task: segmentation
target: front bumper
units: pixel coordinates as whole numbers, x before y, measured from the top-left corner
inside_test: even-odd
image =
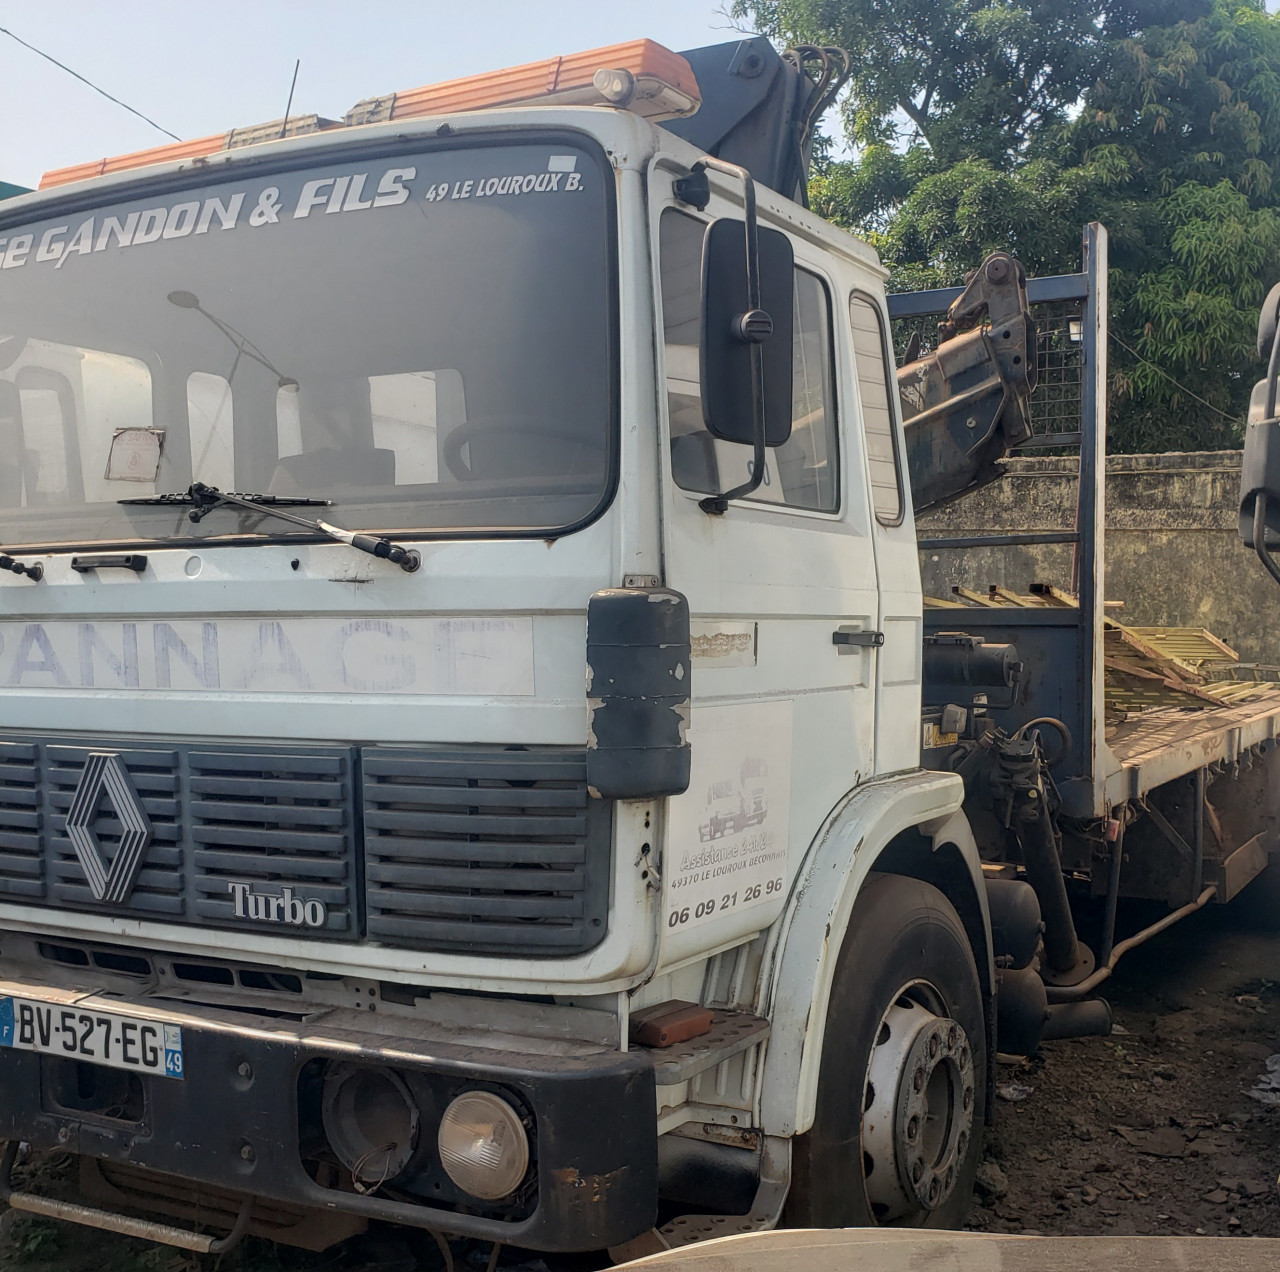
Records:
[[[15,996],[63,1008],[124,1014],[182,1028],[185,1076],[181,1079],[138,1073],[139,1093],[128,1106],[69,1108],[65,1066],[81,1062],[0,1047],[0,1137],[137,1166],[269,1199],[547,1250],[594,1250],[621,1243],[653,1225],[658,1202],[654,1072],[648,1056],[563,1037],[520,1037],[387,1014],[385,1005],[370,1003],[368,1012],[329,1010],[304,1018],[277,1018],[65,989],[24,980],[0,980],[0,997]],[[423,1099],[422,1135],[424,1191],[389,1186],[362,1196],[339,1172],[314,1168],[319,1124],[315,1077],[330,1059],[393,1068]],[[459,1196],[441,1203],[433,1121],[453,1094],[474,1087],[498,1091],[526,1110],[532,1153],[530,1172],[516,1200],[505,1206]],[[501,1027],[502,1002],[493,1001],[494,1028]]]

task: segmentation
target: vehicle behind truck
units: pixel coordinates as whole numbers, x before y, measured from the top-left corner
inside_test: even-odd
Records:
[[[545,1251],[611,1250],[616,1257],[774,1224],[958,1226],[970,1198],[997,1055],[1110,1028],[1097,988],[1142,934],[1116,940],[1118,898],[1159,895],[1180,915],[1237,892],[1266,865],[1275,828],[1266,756],[1280,724],[1280,692],[1175,718],[1156,710],[1118,731],[1107,715],[1102,465],[1105,431],[1106,234],[1088,226],[1081,273],[1037,281],[999,252],[954,290],[890,298],[876,253],[803,206],[812,130],[849,72],[845,54],[749,39],[677,55],[645,40],[359,103],[341,122],[306,116],[51,174],[0,217],[0,782],[0,1194],[10,1207],[212,1253],[251,1233],[320,1250],[377,1221]],[[919,556],[1018,546],[1018,536],[920,542],[914,514],[1000,478],[1002,455],[1046,438],[1081,456],[1075,583],[1043,604],[924,607]],[[80,1201],[56,1202],[12,1178],[20,1142],[79,1158]],[[1045,435],[1035,414],[1053,366],[1075,368],[1074,425]],[[1096,952],[1077,933],[1072,895],[1094,892],[1105,910]]]

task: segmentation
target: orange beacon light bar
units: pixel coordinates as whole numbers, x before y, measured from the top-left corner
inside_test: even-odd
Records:
[[[200,158],[219,152],[279,138],[360,125],[507,106],[560,105],[596,105],[626,109],[656,121],[695,114],[700,104],[700,93],[691,67],[684,58],[654,41],[642,39],[367,99],[356,104],[340,123],[314,115],[298,116],[275,122],[49,171],[41,178],[40,190],[148,165]]]
[[[650,40],[638,40],[361,101],[348,114],[344,122],[351,125],[505,106],[543,104],[621,106],[650,118],[666,119],[695,113],[701,101],[691,66],[683,57]]]

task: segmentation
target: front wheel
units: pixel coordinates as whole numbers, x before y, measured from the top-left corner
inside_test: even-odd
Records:
[[[972,949],[955,909],[939,890],[919,880],[886,874],[871,876],[856,903],[837,963],[826,1020],[814,1126],[794,1143],[792,1185],[784,1218],[789,1226],[816,1227],[896,1226],[958,1228],[968,1207],[981,1151],[988,1063],[982,993]]]

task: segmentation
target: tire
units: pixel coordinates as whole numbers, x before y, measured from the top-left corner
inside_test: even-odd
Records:
[[[983,997],[972,949],[955,909],[937,888],[906,876],[872,874],[856,903],[838,959],[827,1013],[813,1128],[794,1142],[792,1182],[783,1222],[793,1227],[960,1227],[971,1200],[986,1109],[987,1063]]]

